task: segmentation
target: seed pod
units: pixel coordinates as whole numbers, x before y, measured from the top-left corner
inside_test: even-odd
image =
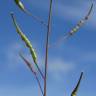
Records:
[[[39,18],[40,17],[35,16],[28,11],[25,7],[23,3],[19,0],[14,0],[15,4],[24,12],[29,15],[34,19],[39,22],[45,26],[47,26],[47,24]]]
[[[37,64],[37,57],[35,52],[33,48],[31,43],[26,36],[21,30],[19,26],[17,25],[16,20],[13,13],[11,13],[11,16],[13,20],[13,22],[16,28],[17,33],[19,34],[21,38],[25,43],[26,45],[29,49],[32,57],[35,64]]]
[[[77,92],[79,88],[83,75],[83,73],[82,71],[78,82],[76,86],[73,91],[72,90],[71,96],[76,96],[77,94]]]
[[[93,8],[93,2],[91,6],[91,7],[88,13],[84,18],[85,19],[80,20],[76,26],[69,32],[69,35],[72,35],[76,33],[86,22],[88,20]]]
[[[86,22],[86,20],[87,22],[91,14],[93,7],[93,2],[91,6],[91,7],[88,12],[86,16],[81,20],[77,23],[78,24],[67,33],[63,36],[58,39],[52,46],[57,46],[63,41],[68,40],[66,39],[70,38],[70,36],[73,36],[77,31],[78,33],[78,31]],[[51,45],[48,46],[51,47]]]
[[[23,4],[20,0],[14,0],[14,1],[19,8],[23,11],[26,12],[25,8]]]

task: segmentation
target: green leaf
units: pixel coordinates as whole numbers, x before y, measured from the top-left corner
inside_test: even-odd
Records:
[[[83,73],[82,71],[78,82],[76,86],[73,91],[72,90],[71,96],[77,96],[77,92],[79,88],[83,75]]]
[[[35,64],[37,64],[37,56],[33,48],[31,43],[26,36],[21,30],[17,23],[13,13],[11,13],[11,16],[14,24],[16,28],[17,33],[19,34],[21,38],[25,43],[26,45],[29,49],[32,57]]]

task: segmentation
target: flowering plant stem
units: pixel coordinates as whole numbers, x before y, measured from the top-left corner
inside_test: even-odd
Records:
[[[50,31],[51,19],[52,7],[52,0],[50,0],[50,7],[49,12],[48,21],[47,32],[46,45],[45,60],[45,73],[44,86],[44,96],[46,96],[46,88],[47,76],[47,71],[48,67],[47,69],[48,63],[48,49],[49,39]]]

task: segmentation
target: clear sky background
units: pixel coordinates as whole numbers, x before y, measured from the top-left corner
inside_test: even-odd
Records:
[[[10,16],[10,12],[14,12],[17,21],[23,31],[32,42],[33,46],[35,49],[37,53],[39,65],[42,69],[43,72],[44,70],[44,62],[45,48],[46,28],[42,25],[40,24],[31,17],[23,13],[15,4],[13,0],[0,0],[0,95],[3,96],[39,96],[40,92],[34,77],[28,69],[18,54],[21,50],[23,52],[24,56],[25,56],[32,62],[33,62],[25,45],[17,34],[11,18]],[[48,96],[70,96],[72,90],[75,86],[77,82],[80,75],[80,72],[83,71],[84,75],[80,88],[78,92],[78,96],[96,96],[96,5],[94,1],[94,6],[93,11],[88,22],[78,31],[79,32],[66,41],[64,41],[60,44],[49,49],[48,74],[48,81],[47,85],[48,91],[47,89]],[[53,44],[60,37],[61,37],[72,28],[76,25],[78,21],[82,19],[87,13],[91,5],[92,1],[93,0],[53,0],[52,27],[52,31],[50,35],[50,44]],[[33,14],[40,17],[42,19],[46,22],[47,22],[49,6],[49,1],[51,0],[22,0],[28,10]]]

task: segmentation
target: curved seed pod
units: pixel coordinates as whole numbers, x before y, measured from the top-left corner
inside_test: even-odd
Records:
[[[71,96],[78,96],[76,95],[78,90],[83,76],[83,72],[82,71],[78,82],[74,90],[72,91]]]
[[[21,36],[21,38],[25,43],[26,45],[29,49],[32,57],[35,64],[37,64],[37,57],[35,52],[33,48],[31,43],[25,35],[21,30],[19,26],[17,25],[16,20],[13,13],[11,13],[11,16],[13,20],[13,22],[16,28],[17,33]]]
[[[21,38],[25,43],[26,45],[29,49],[34,62],[36,66],[42,77],[44,79],[43,73],[42,73],[40,68],[39,67],[37,63],[37,56],[34,49],[33,48],[31,43],[25,35],[21,30],[19,26],[17,25],[16,20],[12,12],[11,15],[11,16],[13,20],[13,22],[16,28],[17,33],[21,36]]]
[[[26,12],[26,10],[23,4],[20,0],[14,0],[14,1],[19,8],[23,11]]]
[[[77,25],[70,31],[62,37],[59,38],[56,43],[53,44],[53,46],[58,46],[58,43],[59,45],[62,41],[66,40],[71,36],[73,36],[77,31],[78,33],[78,31],[86,22],[89,18],[91,14],[93,8],[93,4],[92,2],[91,9],[90,7],[89,11],[85,17],[77,23]],[[52,45],[48,46],[51,47],[51,46]]]
[[[39,18],[35,16],[32,15],[25,7],[23,3],[19,0],[14,0],[14,1],[19,8],[24,12],[29,15],[33,17],[32,18],[44,25],[47,26],[46,22],[45,24],[44,22],[45,21],[43,21]]]
[[[32,15],[25,7],[23,3],[19,0],[14,0],[15,4],[24,12],[27,14],[32,16]]]
[[[91,6],[91,7],[88,13],[84,18],[85,19],[80,20],[76,26],[69,32],[69,35],[72,35],[78,31],[81,27],[82,26],[86,23],[87,19],[88,20],[93,8],[93,2]]]

